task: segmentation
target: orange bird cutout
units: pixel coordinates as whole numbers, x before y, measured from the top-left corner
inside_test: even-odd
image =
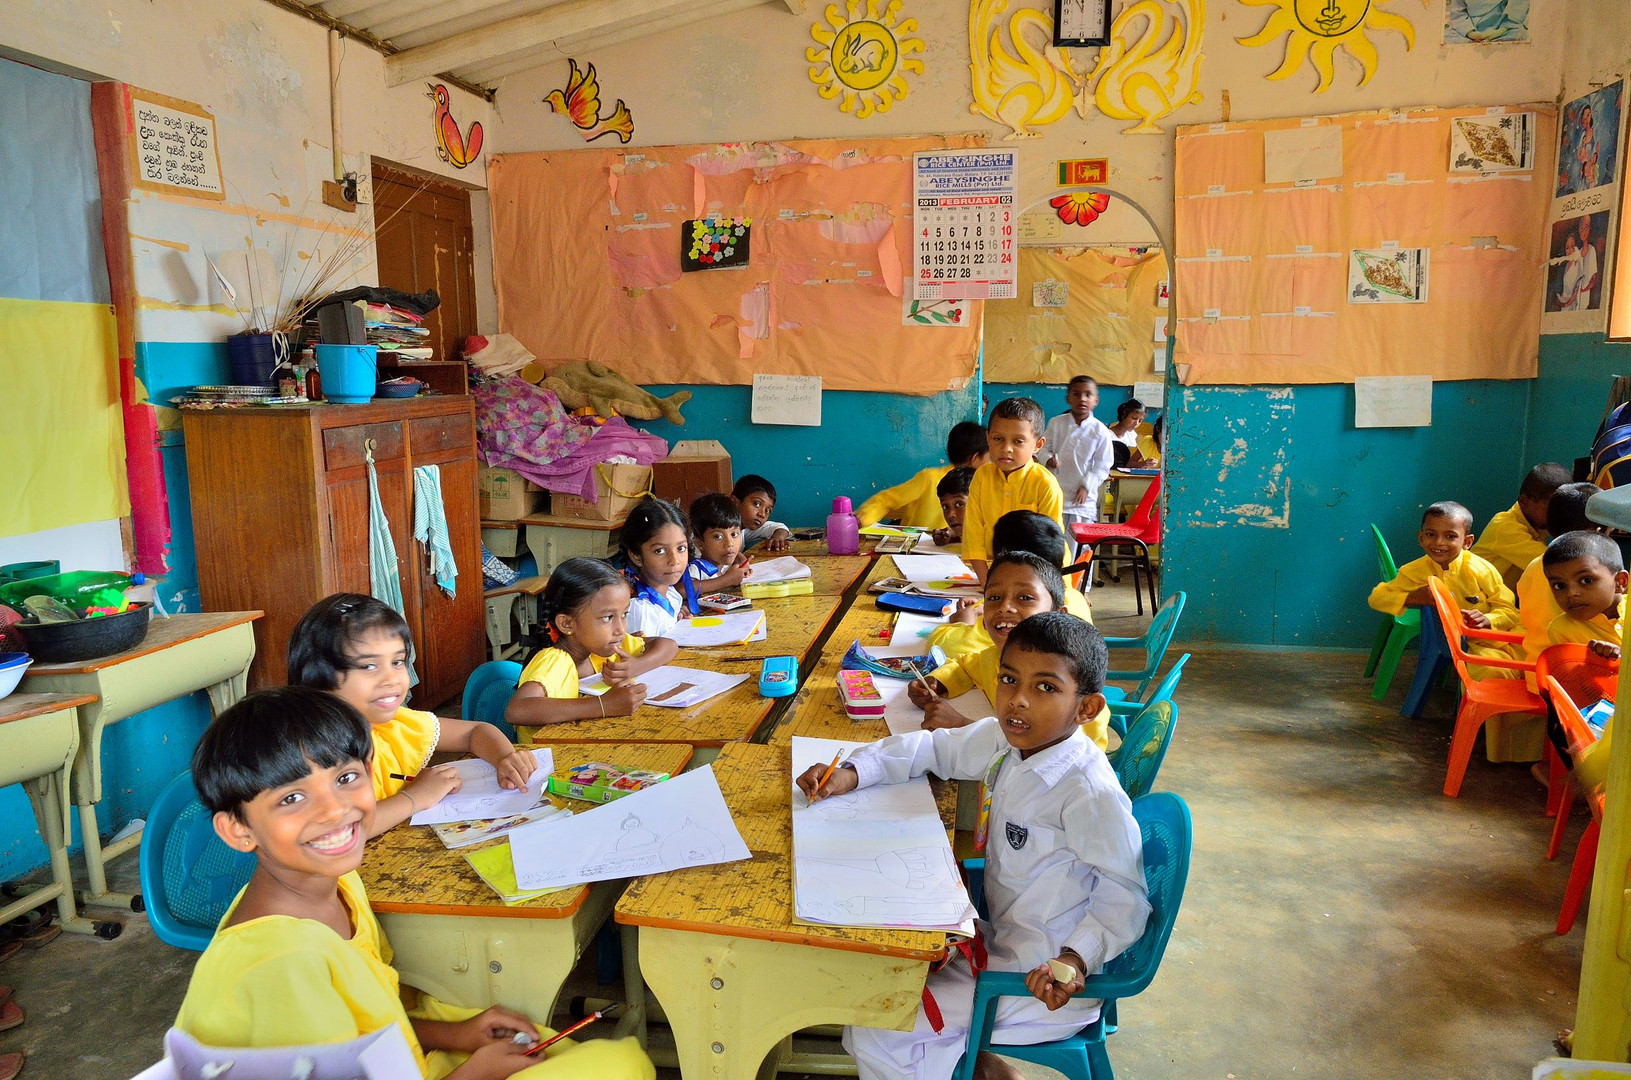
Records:
[[[625,144],[629,142],[634,130],[634,121],[623,101],[617,100],[610,116],[599,116],[600,105],[598,81],[593,64],[588,64],[585,70],[580,70],[575,61],[569,58],[569,78],[566,88],[550,91],[543,100],[554,112],[566,115],[579,130],[585,141],[592,141],[607,134],[614,134]]]
[[[430,89],[426,96],[433,98],[436,104],[436,127],[439,157],[460,170],[469,166],[479,154],[483,140],[483,129],[480,121],[472,121],[467,135],[461,135],[458,123],[450,113],[450,96],[445,86],[440,84],[428,84]]]

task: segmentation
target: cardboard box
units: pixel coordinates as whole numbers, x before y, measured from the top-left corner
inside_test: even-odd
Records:
[[[505,468],[485,467],[478,473],[479,512],[482,519],[498,521],[519,519],[547,509],[547,493],[514,470]]]
[[[684,511],[696,497],[712,492],[730,493],[733,483],[731,457],[720,442],[713,440],[678,441],[667,458],[654,464],[654,490],[657,497],[674,502]]]
[[[593,504],[580,497],[557,493],[553,500],[554,514],[588,520],[609,521],[623,521],[633,506],[651,491],[652,466],[612,465],[602,464],[595,467],[597,498]]]

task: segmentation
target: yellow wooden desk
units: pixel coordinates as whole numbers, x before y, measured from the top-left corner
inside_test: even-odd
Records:
[[[102,797],[101,740],[103,728],[149,708],[202,689],[207,693],[215,716],[244,696],[247,671],[256,651],[251,623],[262,616],[260,611],[183,614],[153,619],[146,638],[132,650],[89,661],[32,666],[19,687],[29,693],[91,694],[98,700],[77,710],[81,735],[72,773],[71,798],[78,805],[87,874],[87,890],[82,902],[142,909],[140,897],[107,891],[104,863],[139,846],[141,831],[103,848],[94,808]]]
[[[715,660],[727,657],[744,657],[757,658],[788,655],[798,657],[802,663],[827,627],[840,606],[842,598],[832,595],[808,595],[754,600],[753,606],[766,612],[768,617],[767,636],[761,641],[710,648],[682,648],[675,662],[682,665],[700,660]]]
[[[477,848],[447,850],[430,827],[403,824],[370,842],[360,872],[371,902],[391,942],[402,981],[447,1002],[467,1007],[502,1005],[518,1010],[541,1023],[548,1021],[561,986],[623,889],[622,881],[603,882],[556,891],[515,906],[507,906],[470,867],[463,853]],[[555,771],[593,760],[679,774],[692,754],[683,745],[587,745],[555,747]],[[591,804],[550,796],[551,801],[579,812],[593,808]],[[643,1014],[620,1020],[620,1030],[627,1032],[643,1021]]]
[[[618,551],[620,534],[624,519],[612,522],[581,519],[550,514],[533,514],[519,520],[513,524],[524,531],[526,546],[535,558],[538,574],[545,575],[566,559],[574,557],[609,559]]]
[[[844,711],[837,689],[837,674],[846,651],[858,639],[864,647],[878,647],[889,643],[884,633],[892,630],[895,614],[878,608],[874,596],[863,592],[857,596],[834,630],[823,653],[805,679],[783,718],[772,732],[768,741],[773,745],[788,746],[793,735],[842,740],[876,740],[888,735],[887,727],[882,719],[859,722],[851,720]]]
[[[786,748],[737,744],[725,747],[712,767],[752,859],[635,879],[616,906],[617,922],[639,928],[639,963],[673,1030],[681,1074],[687,1079],[753,1080],[769,1052],[798,1030],[820,1024],[854,1024],[908,1029],[915,1019],[929,963],[945,954],[946,936],[941,933],[795,925],[792,920],[790,765]]]
[[[869,555],[841,556],[798,556],[799,560],[811,568],[811,582],[816,596],[842,596],[855,581],[870,568],[873,560]],[[750,576],[748,583],[753,582]]]

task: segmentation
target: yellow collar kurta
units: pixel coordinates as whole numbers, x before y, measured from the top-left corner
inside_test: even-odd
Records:
[[[1379,583],[1371,592],[1368,602],[1373,609],[1392,615],[1403,614],[1409,593],[1425,586],[1430,578],[1438,577],[1448,585],[1458,607],[1462,609],[1476,609],[1488,615],[1493,628],[1500,631],[1509,631],[1518,625],[1519,619],[1513,595],[1492,565],[1472,552],[1464,550],[1443,570],[1427,555],[1404,565],[1392,581]]]
[[[891,517],[898,518],[901,524],[927,529],[941,529],[947,526],[937,493],[938,483],[952,468],[946,465],[923,469],[906,482],[880,491],[864,502],[856,513],[861,526],[865,527]]]
[[[948,698],[955,698],[977,687],[984,693],[989,702],[996,703],[998,678],[1002,650],[994,644],[984,649],[959,657],[936,669],[932,674],[946,689]],[[1090,721],[1082,726],[1084,733],[1102,750],[1108,750],[1108,738],[1109,710],[1107,705]]]
[[[966,506],[962,545],[964,560],[989,562],[992,558],[992,533],[995,523],[1002,515],[1015,510],[1030,510],[1050,517],[1063,528],[1063,498],[1058,482],[1051,472],[1037,462],[1033,461],[1006,476],[996,464],[983,465],[975,474]]]
[[[392,773],[413,776],[427,766],[439,740],[440,720],[432,713],[403,708],[399,708],[391,722],[371,726],[374,755],[370,767],[371,779],[376,798],[380,800],[393,796],[404,786],[404,781],[393,778]]]
[[[1617,615],[1610,615],[1605,613],[1584,621],[1567,614],[1561,614],[1549,624],[1548,633],[1551,645],[1568,643],[1587,644],[1596,641],[1605,641],[1619,646],[1622,642],[1621,618]]]
[[[971,624],[951,623],[938,627],[928,635],[927,644],[940,647],[949,660],[987,648],[994,644],[981,619]],[[1092,625],[1091,609],[1086,599],[1079,590],[1066,585],[1065,594],[1065,610]]]
[[[1546,534],[1531,525],[1518,504],[1514,503],[1512,507],[1493,516],[1478,538],[1472,551],[1493,565],[1508,586],[1512,587],[1532,561],[1542,555],[1547,545]]]
[[[1556,602],[1553,592],[1543,570],[1543,559],[1537,556],[1523,571],[1515,589],[1521,628],[1524,634],[1523,659],[1533,662],[1550,644],[1549,627],[1552,621],[1563,614]],[[1534,672],[1525,672],[1525,678],[1531,692],[1539,692]]]
[[[532,681],[540,684],[549,698],[574,699],[580,695],[580,678],[576,663],[565,649],[548,647],[539,651],[526,665],[518,681],[518,686]],[[620,643],[623,650],[631,656],[642,655],[646,647],[646,639],[626,634]],[[517,726],[517,732],[523,742],[531,742],[539,728],[529,726]],[[589,661],[594,671],[599,672],[611,658],[591,654]]]

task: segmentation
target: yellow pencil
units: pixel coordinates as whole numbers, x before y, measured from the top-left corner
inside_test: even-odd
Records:
[[[835,756],[828,768],[816,786],[818,792],[830,779],[838,766],[844,752],[841,749]]]

